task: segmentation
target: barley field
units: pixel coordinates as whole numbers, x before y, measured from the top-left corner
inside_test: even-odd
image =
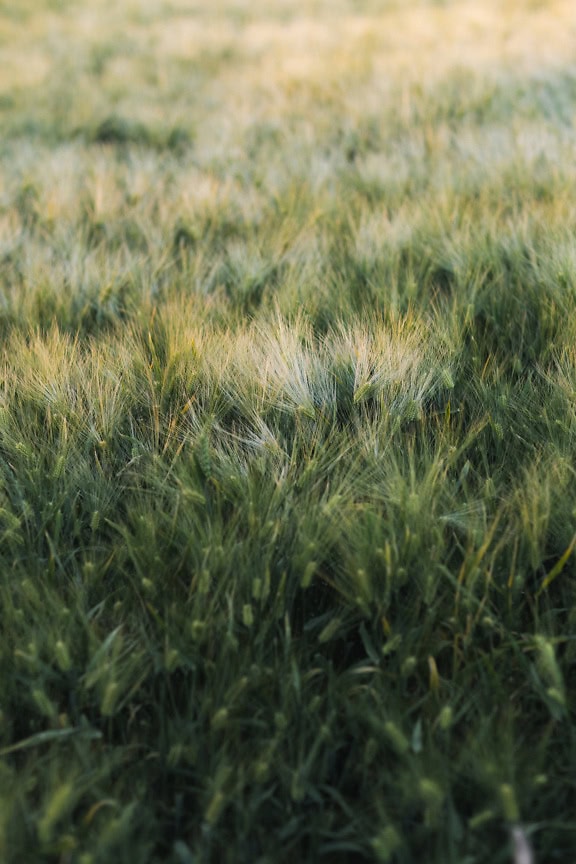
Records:
[[[0,860],[6,864],[528,864],[576,863],[576,17],[573,0],[46,0],[0,0]]]

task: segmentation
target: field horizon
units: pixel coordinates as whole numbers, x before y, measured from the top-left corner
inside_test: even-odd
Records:
[[[0,860],[9,864],[281,864],[294,860],[332,864],[525,864],[576,861],[576,19],[566,0],[421,0],[305,0],[124,0],[0,0],[0,720]]]

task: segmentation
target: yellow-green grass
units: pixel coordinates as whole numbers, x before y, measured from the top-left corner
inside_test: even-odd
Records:
[[[543,863],[576,857],[574,706],[576,493],[576,21],[570,1],[457,2],[125,0],[0,0],[0,860],[8,862],[134,862],[279,864],[283,862],[509,862],[521,837]]]

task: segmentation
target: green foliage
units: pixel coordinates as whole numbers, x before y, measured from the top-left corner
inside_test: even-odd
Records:
[[[225,3],[220,15],[208,3],[114,4],[106,0],[42,0],[8,4],[0,2],[3,59],[0,75],[0,330],[0,860],[7,862],[234,864],[511,861],[514,838],[526,836],[541,861],[574,859],[575,666],[576,428],[576,273],[572,109],[575,89],[566,54],[567,5],[558,0],[511,5],[504,16],[500,4],[404,3]],[[550,55],[534,57],[545,16]]]

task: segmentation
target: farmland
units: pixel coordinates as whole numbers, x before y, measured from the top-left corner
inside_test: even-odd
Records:
[[[572,2],[541,0],[414,2],[363,0],[124,0],[0,0],[0,860],[9,864],[282,864],[293,861],[335,864],[482,864],[515,861],[514,836],[529,844],[538,862],[576,861],[576,24]]]

